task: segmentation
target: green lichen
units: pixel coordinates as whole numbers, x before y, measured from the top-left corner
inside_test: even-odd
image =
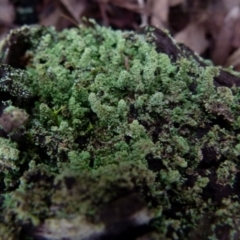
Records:
[[[240,93],[239,88],[215,87],[213,80],[219,73],[220,69],[212,66],[203,67],[191,58],[180,57],[174,62],[165,54],[157,53],[152,30],[144,35],[127,32],[115,31],[93,24],[92,27],[81,26],[77,28],[57,32],[51,28],[32,27],[16,30],[19,34],[23,31],[30,44],[25,56],[31,56],[25,70],[15,69],[3,64],[0,67],[6,75],[1,75],[0,91],[5,94],[3,101],[11,101],[14,106],[27,112],[29,116],[26,128],[11,135],[6,130],[0,139],[1,175],[2,223],[0,227],[7,237],[10,232],[17,239],[40,236],[50,239],[89,237],[86,233],[105,234],[111,225],[109,215],[116,226],[123,218],[120,212],[128,210],[124,218],[126,222],[134,216],[145,224],[151,221],[152,227],[147,234],[158,239],[221,239],[223,228],[228,239],[236,239],[239,235],[239,215],[240,209],[239,176],[240,136],[238,132],[240,127],[239,107]],[[62,231],[57,230],[56,225],[62,225]],[[3,63],[7,52],[1,54]],[[75,226],[84,226],[82,230]],[[31,231],[25,230],[31,225]]]

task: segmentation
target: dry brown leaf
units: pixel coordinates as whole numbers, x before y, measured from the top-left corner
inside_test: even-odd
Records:
[[[62,5],[67,11],[73,19],[75,22],[80,23],[81,20],[81,16],[86,7],[86,3],[85,1],[73,0],[61,0],[59,1]]]
[[[205,35],[207,34],[203,25],[199,23],[190,23],[187,27],[175,35],[174,39],[178,42],[181,43],[183,43],[194,51],[199,54],[203,53],[207,47],[208,47],[209,43],[206,39]]]
[[[234,7],[226,16],[221,29],[217,37],[214,50],[212,54],[212,58],[213,62],[217,65],[224,65],[229,54],[232,46],[232,40],[234,35],[234,31],[236,22],[240,19],[240,8],[238,7]]]
[[[185,4],[186,0],[169,0],[169,6],[173,7],[174,6],[181,4]]]
[[[13,23],[14,19],[14,9],[12,5],[10,4],[8,0],[1,0],[0,3],[0,22],[2,22],[4,24],[9,24]]]
[[[233,8],[238,6],[240,2],[239,0],[222,0],[228,12],[232,10]]]
[[[134,1],[132,2],[128,0],[98,0],[99,3],[106,3],[120,7],[126,9],[130,10],[134,12],[141,13],[146,13],[147,10],[145,9],[141,9],[141,7],[139,5],[138,1]]]
[[[236,22],[235,26],[233,38],[232,42],[232,46],[235,48],[240,48],[240,19]]]
[[[206,12],[207,13],[206,18],[206,27],[208,28],[208,32],[211,34],[215,41],[217,39],[218,35],[219,32],[222,27],[222,25],[227,13],[228,13],[224,4],[222,0],[218,0],[220,1],[213,1],[209,4],[207,9]]]
[[[61,17],[61,11],[57,8],[55,9],[54,10],[54,11],[49,14],[47,14],[43,11],[40,15],[39,17],[40,21],[40,24],[44,26],[56,26],[59,21],[59,20]]]
[[[231,55],[230,56],[227,60],[225,66],[226,67],[228,67],[233,66],[235,70],[240,71],[240,48],[238,49]]]
[[[161,29],[166,28],[168,19],[169,5],[169,0],[152,0],[151,9],[152,16],[151,19],[151,24],[156,27],[161,28]]]

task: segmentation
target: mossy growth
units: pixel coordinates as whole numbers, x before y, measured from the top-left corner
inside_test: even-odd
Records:
[[[144,234],[152,239],[221,239],[223,231],[227,239],[235,239],[239,238],[240,198],[239,186],[240,182],[240,119],[239,114],[240,88],[215,87],[213,81],[221,69],[211,66],[202,67],[192,58],[180,57],[174,62],[165,54],[157,53],[152,30],[145,34],[117,31],[94,25],[90,27],[82,26],[57,33],[53,28],[32,27],[19,29],[10,34],[23,34],[29,44],[25,56],[28,60],[25,69],[17,69],[5,64],[0,65],[1,74],[0,89],[2,98],[1,109],[13,106],[28,115],[28,121],[22,128],[15,131],[4,131],[4,125],[0,133],[1,199],[1,232],[6,239],[89,239],[100,239],[106,235],[115,236],[123,234],[128,229],[143,225],[146,232],[138,231],[138,237]],[[6,62],[8,50],[3,48],[0,61]]]

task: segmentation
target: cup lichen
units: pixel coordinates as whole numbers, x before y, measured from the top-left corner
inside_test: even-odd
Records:
[[[235,239],[239,237],[240,202],[239,180],[240,158],[239,111],[240,91],[239,87],[228,88],[223,86],[215,87],[213,80],[219,75],[220,69],[212,66],[203,67],[191,57],[180,57],[174,62],[168,55],[157,52],[153,31],[144,34],[116,31],[93,24],[92,27],[81,26],[77,28],[56,32],[53,28],[25,27],[13,31],[6,39],[0,55],[0,96],[1,102],[0,109],[4,109],[4,101],[11,101],[15,108],[28,113],[28,123],[23,131],[10,134],[1,122],[0,143],[0,195],[0,231],[4,239],[104,239],[104,237],[125,236],[127,230],[143,226],[146,232],[134,231],[132,239],[144,234],[155,239],[220,239],[224,228],[226,239]],[[11,36],[24,36],[27,47],[24,57],[29,59],[23,68],[14,66],[10,60]],[[61,226],[60,232],[56,226]]]

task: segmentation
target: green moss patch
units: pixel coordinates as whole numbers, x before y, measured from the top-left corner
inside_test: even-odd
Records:
[[[0,228],[9,239],[37,239],[42,236],[48,239],[75,239],[80,236],[84,239],[92,235],[87,235],[87,229],[98,239],[109,234],[113,236],[125,236],[127,230],[144,225],[145,232],[138,231],[139,236],[147,233],[154,239],[221,239],[223,228],[228,239],[235,239],[239,234],[240,193],[239,189],[240,177],[239,173],[240,163],[240,125],[239,114],[240,90],[235,85],[231,88],[214,86],[214,78],[219,75],[220,69],[212,66],[203,67],[191,57],[179,57],[175,62],[167,55],[156,51],[155,36],[151,29],[144,34],[116,31],[93,24],[92,27],[81,26],[77,28],[57,32],[51,28],[45,29],[37,27],[19,29],[10,34],[23,34],[29,44],[25,56],[26,62],[24,70],[4,64],[0,65],[0,88],[1,110],[13,106],[28,114],[28,121],[12,131],[4,131],[4,123],[0,133],[0,174],[2,221]],[[4,48],[1,55],[2,62],[6,61],[8,52]],[[122,232],[109,230],[123,225]],[[57,230],[58,225],[62,226],[64,233]],[[84,230],[77,228],[78,224],[84,226]],[[111,222],[107,208],[111,210]]]

